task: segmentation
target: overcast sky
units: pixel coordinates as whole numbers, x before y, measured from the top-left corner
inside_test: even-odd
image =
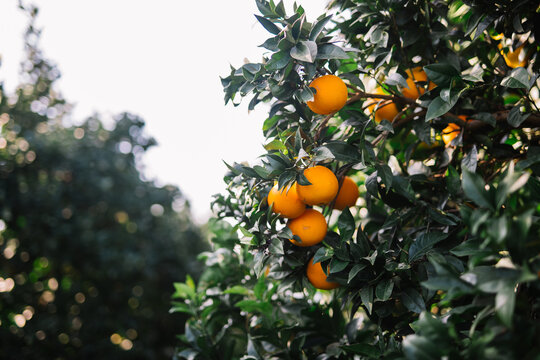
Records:
[[[210,214],[211,195],[223,191],[225,187],[222,178],[226,170],[222,160],[229,162],[254,161],[263,151],[262,123],[266,115],[266,109],[262,108],[248,114],[246,104],[237,108],[229,105],[225,108],[219,76],[226,76],[230,70],[229,65],[240,66],[246,58],[254,62],[259,62],[264,49],[257,47],[270,35],[258,23],[252,14],[258,13],[254,0],[211,1],[203,2],[172,0],[137,1],[133,0],[35,0],[40,12],[38,24],[43,30],[41,44],[46,57],[57,64],[62,74],[57,87],[68,101],[75,104],[72,120],[80,122],[95,112],[101,113],[105,119],[126,110],[145,118],[147,133],[155,137],[159,144],[144,157],[147,176],[161,183],[177,184],[191,202],[193,212],[198,222],[204,222]],[[2,57],[0,77],[9,91],[17,85],[26,17],[17,7],[17,0],[0,0],[0,53]],[[325,0],[298,1],[306,10],[308,21],[314,21],[324,10]],[[292,1],[285,1],[288,12],[292,12]]]

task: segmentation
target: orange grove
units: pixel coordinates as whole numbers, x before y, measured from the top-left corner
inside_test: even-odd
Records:
[[[368,110],[369,108],[370,113],[374,114],[375,121],[378,123],[384,119],[390,122],[394,121],[393,120],[399,112],[398,108],[396,106],[391,100],[374,99],[369,102]],[[384,91],[382,87],[378,86],[374,91],[373,94],[384,95],[388,95]]]
[[[324,75],[313,80],[309,86],[316,90],[313,101],[308,101],[307,104],[310,109],[315,113],[323,115],[328,115],[341,109],[347,103],[348,91],[346,85],[338,76],[332,75]]]
[[[331,170],[323,166],[317,165],[318,166],[311,167],[304,170],[304,175],[312,185],[304,185],[298,184],[297,191],[300,198],[308,205],[324,205],[329,203],[334,199],[337,194],[339,186],[337,178]]]
[[[313,262],[313,258],[311,258],[308,263],[306,271],[307,278],[314,287],[319,289],[328,290],[333,289],[339,287],[339,284],[335,282],[331,282],[327,281],[327,275],[323,272],[322,266],[320,262],[315,264]]]
[[[347,176],[344,178],[334,203],[334,209],[341,210],[355,205],[357,200],[359,196],[359,191],[357,185],[351,177]]]
[[[307,209],[304,213],[298,217],[289,221],[287,226],[292,232],[292,233],[300,238],[301,242],[291,239],[290,240],[292,243],[298,246],[305,247],[311,246],[320,243],[325,238],[327,231],[327,223],[325,218],[319,211],[312,209]]]
[[[287,186],[279,191],[277,182],[270,191],[267,198],[269,206],[273,205],[273,212],[276,213],[285,218],[295,218],[299,216],[304,212],[306,207],[304,202],[298,197],[296,182],[287,190]]]

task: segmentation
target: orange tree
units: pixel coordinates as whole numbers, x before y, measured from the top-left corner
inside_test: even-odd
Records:
[[[385,358],[436,359],[532,358],[539,353],[540,227],[538,222],[540,193],[540,110],[538,72],[539,7],[537,1],[474,1],[376,0],[332,1],[328,12],[310,24],[301,6],[295,6],[292,14],[287,14],[282,3],[258,0],[258,20],[271,35],[261,46],[268,50],[260,63],[246,63],[222,79],[226,102],[238,103],[240,97],[249,99],[249,110],[262,103],[269,104],[269,113],[262,126],[267,142],[258,164],[235,163],[228,167],[228,193],[217,196],[213,205],[218,217],[229,222],[213,221],[215,250],[201,255],[207,266],[200,282],[177,283],[173,310],[190,314],[178,351],[180,359],[274,359]],[[278,191],[305,202],[307,210],[323,213],[328,225],[323,241],[302,245],[302,236],[295,235],[290,225],[302,217],[286,218],[266,196],[276,182]],[[331,171],[341,188],[347,176],[357,185],[360,197],[350,190],[352,201],[337,211],[333,197],[306,201],[302,187],[328,197],[334,179],[309,175],[322,166]],[[340,80],[346,88],[346,100],[342,101]]]

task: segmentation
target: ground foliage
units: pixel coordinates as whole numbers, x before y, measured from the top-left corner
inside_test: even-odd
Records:
[[[182,316],[171,317],[169,313],[172,282],[185,278],[186,272],[199,271],[193,258],[204,248],[200,232],[191,222],[187,205],[180,213],[173,210],[173,202],[180,206],[186,201],[176,186],[157,187],[151,182],[142,180],[137,165],[144,152],[156,142],[144,133],[144,122],[139,117],[129,114],[118,114],[113,130],[106,130],[97,115],[78,126],[63,127],[71,108],[57,92],[54,84],[59,76],[59,70],[44,58],[38,47],[39,31],[33,25],[37,10],[28,8],[31,24],[26,34],[26,58],[22,65],[21,84],[12,95],[0,87],[0,359],[146,359],[171,358],[174,333],[182,330]]]
[[[363,0],[331,2],[328,13],[309,23],[301,6],[294,6],[294,14],[287,14],[282,3],[259,0],[257,20],[271,35],[261,46],[268,50],[261,63],[246,63],[222,79],[226,102],[237,104],[245,97],[251,109],[263,102],[269,104],[269,114],[262,127],[267,141],[259,164],[231,163],[226,178],[228,192],[215,198],[214,208],[220,220],[213,221],[214,250],[201,255],[207,266],[200,282],[177,283],[173,310],[190,314],[178,351],[178,359],[328,359],[332,358],[459,359],[531,359],[540,354],[540,255],[540,166],[540,125],[538,67],[539,12],[538,1],[481,1]],[[302,170],[315,163],[330,167],[340,178],[349,174],[360,184],[361,198],[355,207],[338,213],[329,206],[322,209],[331,223],[323,244],[305,249],[293,245],[284,221],[269,210],[265,195],[276,180],[281,188],[295,181],[305,183]],[[305,104],[314,95],[308,84],[316,77],[328,73],[339,75],[350,88],[348,104],[338,112],[324,117],[311,112]],[[306,263],[312,257],[328,266],[329,279],[341,283],[339,290],[316,292],[305,277]],[[406,85],[407,70],[420,66],[436,86],[416,100],[400,95]],[[375,123],[365,110],[365,99],[391,99],[402,111],[393,122]],[[501,53],[518,49],[523,43],[528,56],[527,67],[509,67]],[[459,135],[447,146],[441,142],[441,132],[450,122],[460,126]],[[376,83],[385,87],[389,95],[379,96],[369,93]],[[507,40],[498,47],[500,34]]]

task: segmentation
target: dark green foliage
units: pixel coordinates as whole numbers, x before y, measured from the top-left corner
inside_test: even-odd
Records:
[[[31,24],[26,37],[28,58],[25,62],[24,82],[13,95],[0,88],[0,267],[0,359],[154,359],[170,357],[175,334],[183,329],[181,315],[169,316],[170,298],[173,291],[172,282],[184,278],[187,271],[198,273],[200,267],[195,261],[196,254],[204,249],[199,230],[191,223],[188,207],[176,213],[172,203],[181,204],[186,201],[179,190],[174,186],[158,187],[142,178],[136,162],[155,141],[144,134],[144,122],[132,114],[121,114],[116,118],[113,130],[106,130],[96,116],[77,126],[63,127],[61,122],[67,118],[68,105],[54,93],[54,82],[59,75],[57,69],[44,59],[36,45],[38,37]]]
[[[233,293],[238,296],[229,312],[244,310],[243,318],[201,316],[209,305],[189,299],[179,307],[201,304],[188,323],[178,356],[184,359],[219,359],[201,346],[204,340],[186,336],[194,330],[211,337],[226,324],[243,321],[237,344],[222,344],[234,359],[331,359],[383,358],[398,359],[533,359],[539,355],[540,263],[540,146],[540,111],[538,61],[538,3],[534,1],[469,1],[377,0],[331,1],[332,17],[323,14],[313,24],[306,22],[303,8],[296,7],[292,16],[283,13],[281,2],[258,0],[261,23],[272,35],[263,45],[269,51],[259,64],[246,64],[223,79],[226,102],[251,95],[250,108],[263,101],[270,103],[269,114],[262,126],[267,142],[259,165],[233,164],[225,177],[229,193],[217,196],[213,205],[219,217],[230,219],[243,236],[229,240],[226,253],[220,240],[211,256],[218,258],[207,271],[216,273],[214,266],[238,259],[237,270],[223,284],[218,281],[211,295],[218,299]],[[349,174],[359,185],[361,198],[353,208],[338,213],[331,202],[322,208],[330,224],[323,243],[303,249],[292,244],[285,220],[272,213],[265,196],[275,180],[281,186],[303,181],[302,172],[314,164],[327,166],[340,178]],[[310,81],[323,74],[335,74],[344,79],[350,90],[347,106],[332,114],[321,116],[310,111],[305,103],[311,99]],[[273,337],[279,330],[275,323],[251,323],[249,319],[266,319],[290,305],[304,309],[303,316],[287,329],[296,338],[305,339],[298,349]],[[401,112],[395,120],[376,123],[365,107],[381,95],[367,89],[383,85],[389,94],[382,98],[394,102]],[[331,292],[316,292],[305,277],[306,264],[313,257],[327,269],[328,279],[342,286]],[[428,80],[418,100],[404,96],[408,75],[414,67],[425,72]],[[505,59],[503,55],[522,47],[527,60],[523,67]],[[194,298],[203,299],[210,289],[204,282],[192,287]],[[450,123],[457,131],[453,141],[443,138]],[[276,288],[270,300],[256,295]],[[333,309],[327,313],[306,309]]]

